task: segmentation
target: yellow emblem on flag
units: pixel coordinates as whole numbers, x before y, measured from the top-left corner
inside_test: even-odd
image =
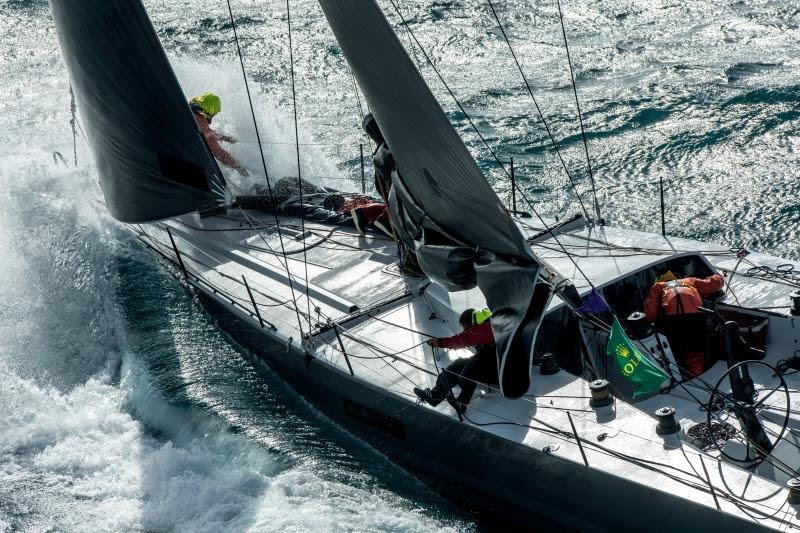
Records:
[[[618,320],[614,317],[605,354],[614,359],[616,366],[624,377],[632,386],[634,399],[657,392],[670,377],[653,362],[639,352],[627,336]]]

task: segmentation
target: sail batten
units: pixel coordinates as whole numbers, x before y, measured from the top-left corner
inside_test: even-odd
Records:
[[[101,189],[111,215],[122,222],[137,223],[164,219],[218,204],[224,200],[225,181],[195,122],[183,93],[143,6],[139,0],[51,0],[50,4],[63,56],[69,72],[83,126],[98,169]]]
[[[397,169],[393,174],[389,201],[391,222],[396,234],[416,252],[421,268],[430,277],[452,291],[480,287],[493,313],[492,326],[497,344],[500,385],[505,396],[516,397],[528,391],[536,332],[552,293],[551,286],[539,279],[540,265],[511,216],[487,181],[374,0],[318,0],[326,17],[395,159]]]

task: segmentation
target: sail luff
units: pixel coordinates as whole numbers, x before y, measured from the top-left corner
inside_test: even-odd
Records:
[[[70,76],[82,121],[98,170],[101,188],[109,210],[116,219],[130,223],[145,222],[167,218],[218,204],[224,200],[225,181],[197,126],[153,27],[140,1],[102,0],[51,0],[50,4],[63,56]]]
[[[380,10],[372,0],[354,3],[343,0],[321,0],[321,4],[328,20],[395,158],[400,173],[420,207],[454,238],[511,256],[532,257],[514,221],[486,179]]]

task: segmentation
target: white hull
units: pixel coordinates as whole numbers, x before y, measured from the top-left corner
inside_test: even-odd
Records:
[[[357,402],[358,406],[390,405],[393,412],[379,414],[400,420],[407,437],[400,443],[365,432],[365,438],[396,459],[440,479],[451,477],[474,488],[487,483],[499,501],[520,513],[540,514],[579,529],[632,529],[673,530],[693,523],[747,530],[758,525],[779,530],[800,526],[795,507],[787,503],[786,481],[800,466],[800,450],[791,441],[775,449],[776,461],[765,460],[753,471],[721,458],[717,450],[701,451],[687,442],[685,430],[707,419],[698,402],[707,402],[709,390],[699,379],[632,405],[618,400],[612,408],[591,409],[588,380],[563,371],[549,377],[535,373],[532,386],[525,398],[510,401],[488,387],[480,387],[462,422],[446,402],[435,408],[415,403],[412,386],[432,387],[437,371],[462,354],[433,353],[420,332],[441,337],[456,332],[458,314],[463,308],[482,306],[483,298],[477,290],[451,294],[429,281],[404,278],[396,272],[394,242],[376,235],[360,237],[349,230],[305,223],[310,235],[301,240],[298,220],[280,220],[289,265],[283,263],[277,229],[261,222],[275,219],[232,211],[228,216],[200,219],[194,215],[156,225],[134,226],[144,242],[175,263],[177,247],[189,281],[213,304],[251,330],[249,345],[258,347],[252,332],[263,335],[263,357],[283,368],[282,375],[308,397],[300,373],[312,367],[341,381],[340,391],[369,390],[377,394],[375,403]],[[580,229],[536,242],[534,251],[585,293],[590,287],[560,246],[567,247],[580,268],[598,289],[666,260],[700,253],[718,269],[733,270],[741,260],[722,246],[613,228]],[[800,322],[788,315],[789,284],[736,274],[725,302],[746,307],[784,307],[763,312],[769,320],[765,362],[773,364],[794,354],[800,334]],[[678,435],[658,436],[653,411],[667,404],[675,408],[682,430]],[[486,464],[449,468],[441,454],[475,453],[476,442]],[[792,394],[788,441],[800,440],[793,431],[800,431],[800,396]],[[310,399],[334,419],[341,410],[341,399],[330,396]],[[358,407],[345,413],[356,432],[373,414]],[[700,377],[713,385],[727,367],[721,361]],[[746,261],[775,266],[791,262],[754,253]],[[507,463],[512,470],[496,467],[511,449],[516,459]],[[548,312],[552,317],[563,311],[561,302],[554,299]],[[800,378],[785,376],[790,390],[800,390]],[[579,447],[568,418],[568,411],[582,443]],[[307,277],[301,248],[305,242],[308,265]],[[568,488],[572,503],[560,507]],[[325,328],[328,319],[338,322],[339,328]],[[661,517],[659,524],[650,524],[647,517]],[[302,343],[309,330],[320,331]],[[522,228],[531,236],[537,228]],[[261,320],[253,310],[257,303]]]

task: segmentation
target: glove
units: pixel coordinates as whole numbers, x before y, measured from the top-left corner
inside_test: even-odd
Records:
[[[427,341],[427,344],[432,347],[439,347],[439,339],[437,338],[432,338]]]

